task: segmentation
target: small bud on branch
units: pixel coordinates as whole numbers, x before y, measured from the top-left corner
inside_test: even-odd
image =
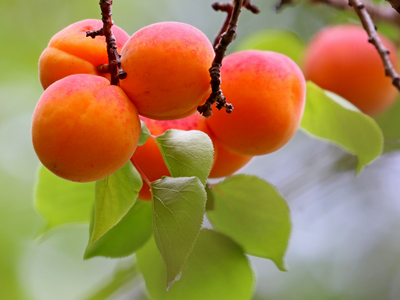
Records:
[[[94,38],[97,36],[105,36],[107,44],[107,50],[109,62],[108,64],[98,66],[98,71],[101,73],[111,73],[111,85],[118,85],[120,79],[126,78],[127,74],[123,70],[121,66],[120,56],[117,50],[116,40],[112,32],[112,27],[114,24],[111,17],[112,13],[111,7],[113,3],[113,0],[100,0],[99,4],[100,4],[103,26],[102,28],[94,31],[90,31],[86,32],[86,36]]]

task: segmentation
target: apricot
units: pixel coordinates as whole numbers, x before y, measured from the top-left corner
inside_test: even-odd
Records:
[[[224,59],[221,70],[222,90],[228,101],[233,104],[234,109],[232,113],[228,114],[223,110],[213,109],[213,115],[205,121],[218,142],[234,154],[245,156],[263,155],[276,151],[287,143],[298,129],[304,111],[306,86],[304,77],[298,66],[288,57],[282,54],[268,51],[248,50],[230,54]]]
[[[217,154],[213,166],[209,175],[209,178],[219,178],[229,176],[239,170],[250,162],[253,157],[251,156],[244,156],[235,154],[230,151],[222,146],[219,142],[212,138],[213,143],[215,150]]]
[[[128,162],[136,148],[140,135],[140,120],[136,108],[119,87],[113,85],[104,77],[86,74],[78,74],[66,77],[49,86],[40,97],[33,114],[32,127],[32,138],[35,151],[42,164],[56,175],[65,179],[78,182],[87,182],[99,180],[115,172]]]
[[[109,78],[108,74],[99,73],[96,68],[100,65],[108,63],[108,59],[105,36],[97,36],[94,40],[90,37],[86,37],[86,31],[91,31],[100,29],[103,25],[102,20],[86,19],[70,25],[53,36],[48,45],[41,55],[39,61],[39,78],[44,90],[54,82],[72,74],[85,74],[100,75]],[[117,26],[113,26],[112,30],[115,37],[118,49],[122,49],[122,47],[130,37],[127,33]]]
[[[377,51],[373,45],[368,42],[368,35],[361,26],[347,24],[327,27],[316,34],[309,44],[305,55],[304,66],[304,72],[307,79],[312,81],[322,88],[333,92],[341,96],[351,102],[363,112],[369,115],[374,115],[384,111],[390,107],[396,99],[398,92],[392,85],[390,78],[385,76],[385,70],[381,59]],[[381,34],[379,36],[382,42],[390,52],[390,60],[396,69],[398,62],[395,45]]]
[[[210,42],[202,32],[194,27],[187,24],[175,22],[162,22],[145,27],[133,34],[121,51],[121,62],[123,69],[127,72],[128,76],[119,83],[121,87],[136,106],[140,115],[157,120],[171,120],[183,118],[191,115],[196,112],[197,106],[202,105],[205,101],[210,89],[210,76],[208,70],[211,66],[214,56],[214,51]]]

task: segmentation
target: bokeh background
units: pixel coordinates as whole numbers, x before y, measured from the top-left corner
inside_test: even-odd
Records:
[[[361,175],[355,177],[354,158],[335,146],[299,132],[284,148],[273,154],[255,158],[242,172],[261,176],[277,186],[290,205],[293,223],[293,231],[287,255],[288,272],[282,273],[268,260],[250,258],[257,277],[255,299],[287,300],[340,299],[400,299],[400,153],[395,151],[385,154],[368,166]],[[0,0],[0,255],[0,300],[34,300],[145,299],[144,285],[128,280],[126,285],[117,291],[104,289],[113,277],[114,271],[133,259],[114,260],[96,257],[85,262],[82,258],[88,237],[88,225],[78,225],[58,229],[45,239],[33,239],[43,222],[33,207],[33,187],[39,162],[31,146],[30,127],[32,112],[42,92],[37,73],[37,60],[53,34],[72,23],[87,18],[100,18],[99,0]],[[226,15],[212,11],[210,0],[115,0],[113,7],[114,22],[130,34],[142,27],[159,21],[176,21],[188,23],[201,29],[212,41]],[[341,21],[357,22],[353,15],[324,6],[301,4],[277,14],[274,9],[275,1],[253,0],[262,10],[257,17],[244,9],[240,18],[237,39],[228,49],[232,53],[243,38],[256,31],[267,28],[282,28],[294,31],[305,43],[321,26]]]

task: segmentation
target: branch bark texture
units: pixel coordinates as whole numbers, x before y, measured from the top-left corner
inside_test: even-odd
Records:
[[[100,0],[100,5],[102,17],[103,27],[98,30],[94,31],[90,31],[86,32],[86,36],[94,38],[97,36],[106,36],[107,50],[109,63],[105,65],[98,66],[98,71],[101,73],[111,73],[111,85],[118,85],[120,79],[126,78],[127,74],[123,70],[121,65],[120,56],[117,50],[116,40],[112,32],[112,26],[115,24],[112,20],[112,8],[113,0]]]
[[[381,57],[385,70],[385,76],[391,77],[393,85],[400,91],[400,77],[394,67],[389,58],[389,51],[382,43],[376,31],[376,27],[373,22],[364,4],[359,0],[349,0],[349,5],[352,6],[355,11],[360,19],[362,23],[363,27],[368,34],[369,38],[369,42],[373,44]]]
[[[212,105],[217,102],[216,106],[218,109],[225,108],[227,113],[231,113],[233,110],[232,104],[226,102],[226,99],[220,87],[221,83],[220,69],[222,65],[222,61],[229,45],[232,42],[236,35],[237,25],[242,6],[255,13],[259,13],[259,9],[248,0],[236,0],[232,2],[223,4],[219,3],[215,3],[211,6],[217,11],[222,11],[227,12],[227,17],[220,31],[216,37],[214,43],[215,57],[211,67],[209,70],[211,78],[211,85],[212,93],[204,105],[198,107],[198,111],[205,117],[210,117],[212,114]]]
[[[371,17],[375,21],[385,21],[400,27],[400,14],[395,11],[388,5],[376,4],[370,1],[364,1],[365,7]],[[336,8],[342,10],[347,10],[351,9],[348,0],[303,0],[303,1],[314,4],[319,3],[328,5]],[[276,6],[276,10],[278,11],[282,10],[285,6],[299,3],[301,0],[280,0]],[[396,2],[400,5],[400,0],[386,0],[392,4],[392,2]]]

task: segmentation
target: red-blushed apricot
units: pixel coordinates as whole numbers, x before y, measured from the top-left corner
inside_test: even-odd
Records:
[[[374,115],[383,111],[390,107],[395,100],[398,92],[392,85],[390,78],[385,76],[385,72],[382,60],[374,46],[368,42],[368,35],[361,26],[348,24],[327,27],[320,31],[310,42],[305,55],[304,64],[304,73],[307,79],[312,81],[322,88],[333,92],[341,96],[351,102],[363,112],[369,115]],[[397,68],[398,60],[395,45],[383,36],[379,35],[382,42],[390,52],[390,59],[395,68]]]
[[[276,151],[289,141],[298,128],[304,111],[306,86],[304,77],[298,66],[288,57],[282,54],[268,51],[249,50],[231,54],[224,59],[221,71],[221,89],[228,102],[233,104],[234,109],[232,113],[228,114],[223,110],[213,109],[213,115],[205,121],[218,142],[232,152],[239,155],[250,156],[267,154]]]
[[[45,90],[38,102],[34,111],[32,123],[32,138],[35,151],[42,164],[56,175],[65,179],[78,182],[87,182],[99,180],[115,172],[128,162],[136,148],[140,135],[141,128],[139,116],[135,107],[122,90],[117,86],[113,85],[104,77],[86,74],[79,74],[66,77],[54,83]]]
[[[41,55],[39,61],[39,75],[40,81],[44,89],[54,82],[72,74],[85,74],[100,75],[109,78],[109,74],[102,74],[97,71],[97,66],[108,63],[108,59],[105,36],[97,36],[96,38],[86,37],[86,31],[91,31],[100,29],[103,25],[102,20],[86,19],[70,25],[53,36],[48,45]],[[117,26],[113,26],[112,30],[115,37],[119,51],[130,37],[127,33]]]
[[[161,153],[154,139],[151,136],[144,145],[138,147],[132,157],[132,161],[136,163],[149,180],[151,182],[159,179],[163,176],[171,176],[165,164]],[[167,129],[191,130],[207,131],[204,121],[199,114],[190,115],[192,116],[177,120],[162,121],[146,118],[141,116],[140,118],[146,125],[152,135],[157,136],[163,134]],[[151,200],[151,196],[150,187],[143,181],[143,186],[139,194],[139,199],[146,200]]]
[[[145,27],[133,34],[121,51],[121,63],[123,68],[127,73],[126,79],[121,80],[120,85],[138,109],[139,114],[149,118],[160,120],[171,120],[183,118],[191,115],[196,112],[197,107],[205,102],[205,97],[210,89],[210,76],[208,70],[211,66],[214,56],[213,47],[205,35],[199,30],[187,24],[175,22],[162,22]]]

